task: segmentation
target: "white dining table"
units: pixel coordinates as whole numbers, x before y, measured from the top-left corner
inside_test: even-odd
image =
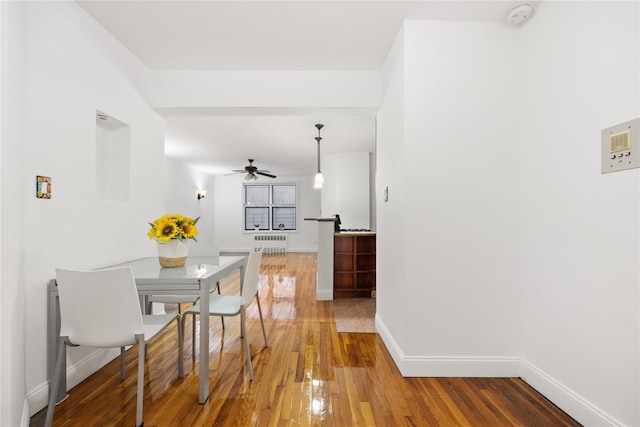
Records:
[[[241,288],[244,277],[245,261],[245,256],[217,256],[215,257],[188,257],[185,267],[164,268],[159,265],[157,257],[149,257],[134,260],[103,268],[112,268],[128,266],[132,267],[138,293],[141,298],[141,310],[146,306],[146,297],[150,295],[159,295],[192,294],[199,295],[200,314],[199,319],[200,331],[209,331],[209,294],[215,287],[217,282],[236,269],[240,269],[240,278]],[[47,363],[49,383],[51,385],[59,343],[60,317],[57,284],[53,278],[48,284],[48,328]],[[204,404],[209,395],[209,333],[199,333],[199,340],[200,347],[199,356],[199,403]],[[66,375],[61,375],[56,402],[63,401],[67,397]],[[63,360],[63,372],[66,372],[66,351]]]

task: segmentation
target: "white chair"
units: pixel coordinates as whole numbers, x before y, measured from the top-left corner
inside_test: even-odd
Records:
[[[209,316],[235,316],[239,314],[241,317],[241,338],[244,338],[247,368],[248,368],[250,380],[253,380],[253,374],[245,319],[246,317],[246,309],[255,299],[257,303],[262,329],[265,348],[268,344],[258,293],[259,272],[261,263],[262,252],[251,252],[247,261],[243,283],[240,296],[230,295],[221,295],[211,294],[209,298]],[[186,315],[193,315],[195,320],[195,315],[199,314],[200,306],[197,304],[188,309],[182,314],[183,318],[182,324],[184,328],[184,319]],[[193,352],[195,355],[195,335],[192,339],[193,347]]]
[[[60,307],[60,331],[59,346],[53,378],[50,390],[45,426],[51,427],[60,376],[67,373],[61,372],[63,358],[66,357],[65,346],[85,346],[101,348],[120,348],[120,377],[124,380],[125,372],[124,365],[125,346],[138,344],[138,370],[136,426],[143,426],[144,368],[145,348],[149,341],[173,321],[177,319],[179,352],[178,370],[179,377],[183,377],[183,332],[181,315],[142,315],[134,278],[131,266],[104,270],[85,271],[56,269],[56,276]]]

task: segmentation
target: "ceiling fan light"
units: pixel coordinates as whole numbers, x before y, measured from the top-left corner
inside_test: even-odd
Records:
[[[252,174],[248,173],[245,177],[244,179],[246,180],[250,180],[252,178]]]

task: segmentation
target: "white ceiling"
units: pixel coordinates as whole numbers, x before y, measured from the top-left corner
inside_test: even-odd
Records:
[[[321,150],[323,155],[340,152],[373,152],[375,140],[375,118],[371,115],[360,115],[323,114],[323,120],[319,120],[312,116],[220,116],[166,117],[166,129],[167,139],[165,150],[167,156],[177,159],[214,175],[227,175],[234,169],[243,169],[248,163],[248,158],[256,159],[254,165],[261,169],[268,170],[279,176],[292,176],[311,175],[317,171],[317,144],[314,138],[319,135],[314,125],[320,121],[325,125],[321,132]]]
[[[492,21],[504,22],[508,11],[518,1],[305,1],[244,1],[240,0],[222,1],[77,1],[80,5],[152,70],[380,70],[402,21],[408,19]],[[322,121],[325,127],[322,131],[322,153],[368,151],[374,151],[375,121],[372,114],[338,113],[334,111],[321,111],[313,115],[283,115],[267,111],[263,114],[178,116],[167,116],[167,154],[215,175],[228,173],[233,169],[243,169],[249,157],[256,159],[256,167],[270,170],[277,175],[309,175],[316,170],[315,122]]]

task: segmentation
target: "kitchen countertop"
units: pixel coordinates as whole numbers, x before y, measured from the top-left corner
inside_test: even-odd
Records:
[[[372,231],[340,231],[342,232],[337,232],[333,234],[337,236],[342,235],[348,235],[346,236],[353,235],[360,235],[358,236],[367,235],[376,235],[376,232]]]

